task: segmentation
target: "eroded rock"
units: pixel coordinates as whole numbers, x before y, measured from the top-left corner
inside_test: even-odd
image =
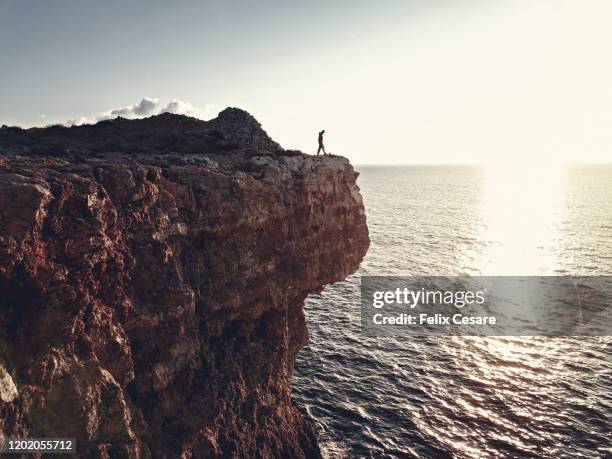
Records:
[[[0,365],[0,399],[4,402],[9,403],[13,401],[18,397],[18,393],[17,388],[12,378],[4,366]]]
[[[185,162],[176,162],[177,153],[138,154],[102,153],[67,156],[0,155],[0,357],[7,367],[0,367],[0,431],[7,436],[77,437],[80,457],[318,457],[320,453],[310,421],[302,416],[291,401],[291,375],[297,351],[308,341],[302,305],[307,294],[355,272],[369,245],[364,210],[356,183],[356,175],[346,158],[258,152],[254,161],[252,152],[243,149],[227,152],[180,156]],[[226,132],[251,142],[252,124],[241,131],[238,123]],[[277,148],[264,142],[257,147]]]

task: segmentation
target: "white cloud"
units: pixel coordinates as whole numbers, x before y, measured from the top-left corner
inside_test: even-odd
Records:
[[[197,118],[204,119],[210,118],[212,114],[212,107],[209,103],[202,108],[194,106],[190,103],[175,99],[167,104],[161,111],[160,113],[170,113],[181,114]]]
[[[207,119],[211,117],[212,113],[212,106],[208,104],[202,108],[195,106],[190,103],[176,99],[171,100],[164,106],[160,106],[159,99],[144,97],[138,104],[122,107],[112,109],[98,114],[93,117],[81,117],[67,121],[65,124],[69,126],[95,123],[99,121],[121,117],[131,119],[137,119],[159,114],[164,113],[168,113],[181,114],[201,119]]]
[[[126,118],[139,118],[153,115],[157,109],[160,100],[156,98],[150,98],[144,97],[138,104],[114,109],[110,111],[109,116],[112,118],[120,116]]]
[[[96,119],[93,119],[81,116],[81,117],[74,119],[69,120],[64,124],[67,126],[80,125],[87,124],[91,124],[96,122]]]

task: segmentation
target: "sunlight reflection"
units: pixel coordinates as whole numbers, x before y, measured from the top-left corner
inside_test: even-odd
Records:
[[[482,205],[480,238],[486,245],[480,254],[476,266],[482,275],[521,275],[552,274],[557,263],[555,244],[560,211],[562,185],[564,178],[564,170],[561,166],[525,165],[504,164],[489,167],[486,172],[486,180]]]

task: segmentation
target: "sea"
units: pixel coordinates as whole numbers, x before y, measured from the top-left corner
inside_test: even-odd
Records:
[[[362,276],[441,276],[514,275],[595,276],[612,275],[612,165],[558,166],[509,163],[495,166],[357,166],[372,244],[357,273],[308,298],[305,305],[310,341],[299,353],[293,377],[293,398],[298,407],[313,420],[325,458],[531,458],[587,458],[612,457],[612,338],[608,336],[570,337],[387,336],[373,337],[362,333],[360,322],[360,284]]]

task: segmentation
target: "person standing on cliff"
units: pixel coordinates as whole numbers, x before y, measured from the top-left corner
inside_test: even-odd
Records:
[[[318,144],[319,146],[317,151],[317,155],[319,155],[322,149],[324,156],[326,153],[323,142],[323,135],[325,132],[325,130],[323,130],[318,133]]]

